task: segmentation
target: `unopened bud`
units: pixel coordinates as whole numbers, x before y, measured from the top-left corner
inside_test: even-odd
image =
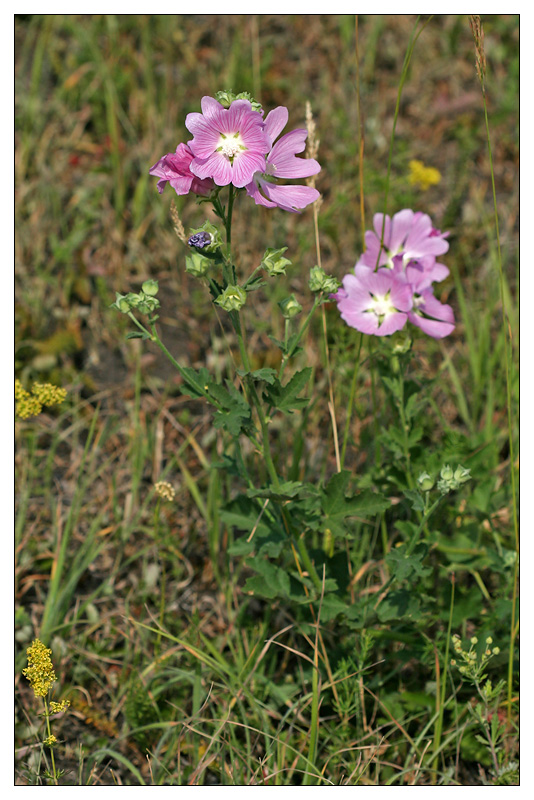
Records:
[[[293,294],[278,303],[279,306],[283,315],[287,319],[291,319],[298,315],[302,310],[302,306]]]
[[[241,310],[246,301],[246,291],[240,287],[235,285],[230,285],[216,298],[215,302],[228,312]]]

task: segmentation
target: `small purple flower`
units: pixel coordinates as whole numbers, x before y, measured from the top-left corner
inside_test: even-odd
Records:
[[[191,165],[191,171],[201,180],[212,178],[218,186],[232,185],[242,188],[250,182],[254,173],[264,168],[266,154],[271,146],[271,140],[264,130],[264,123],[260,113],[252,110],[250,102],[244,99],[234,100],[227,110],[212,97],[204,96],[201,102],[202,113],[193,112],[187,115],[185,124],[194,137],[188,144],[194,155]]]
[[[412,307],[412,290],[409,284],[398,280],[391,272],[384,270],[374,273],[369,270],[361,272],[358,276],[352,274],[346,275],[343,280],[343,286],[332,298],[336,300],[342,319],[350,326],[364,333],[382,336],[391,334],[403,328],[408,318],[408,313]]]
[[[185,195],[191,191],[197,195],[208,196],[214,187],[213,180],[200,180],[190,171],[190,165],[193,158],[193,154],[188,145],[182,143],[178,145],[175,153],[170,153],[164,156],[154,165],[149,169],[149,174],[160,177],[157,186],[160,195],[168,181],[178,195]]]
[[[212,237],[207,231],[202,231],[191,236],[188,240],[188,244],[192,247],[203,248],[208,245],[212,243]]]
[[[395,214],[392,219],[386,214],[384,229],[383,247],[380,248],[384,215],[380,213],[375,214],[373,220],[374,231],[367,231],[365,235],[366,251],[362,258],[365,264],[373,268],[382,266],[393,267],[393,260],[395,256],[402,255],[404,267],[412,260],[420,260],[429,256],[435,257],[444,254],[449,249],[449,245],[445,238],[448,234],[433,228],[431,219],[428,215],[421,212],[415,212],[410,209],[405,209]]]
[[[277,178],[293,179],[309,177],[319,172],[321,168],[316,160],[308,158],[297,158],[296,154],[304,151],[307,134],[306,129],[295,129],[278,139],[268,154],[263,167],[254,174],[253,179],[246,187],[247,192],[258,204],[271,208],[277,207],[293,213],[298,212],[321,196],[314,187],[300,185],[278,185],[272,179]],[[288,111],[286,107],[280,106],[270,111],[265,120],[265,131],[273,142],[279,135],[288,122]]]

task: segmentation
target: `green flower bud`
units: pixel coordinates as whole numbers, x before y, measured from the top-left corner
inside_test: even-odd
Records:
[[[246,291],[240,287],[235,285],[229,285],[223,292],[222,294],[218,296],[215,302],[228,312],[241,310],[246,301]]]
[[[327,275],[321,267],[315,266],[310,270],[309,287],[312,292],[324,292],[330,294],[335,293],[340,286],[340,282],[335,277]]]
[[[497,646],[492,649],[492,654],[494,655],[498,655],[500,652],[500,648]]]
[[[222,90],[215,93],[215,98],[224,108],[228,108],[231,104],[236,98],[235,92]]]
[[[287,319],[291,319],[298,315],[302,310],[302,306],[293,294],[278,303],[279,306],[283,315]]]
[[[279,249],[269,248],[265,251],[261,264],[271,278],[277,275],[286,275],[286,267],[291,265],[292,261],[282,256],[288,248],[284,247]]]
[[[193,275],[198,278],[204,277],[208,273],[211,263],[210,259],[206,258],[199,252],[193,252],[186,256],[186,272]]]
[[[485,641],[486,645],[487,643],[488,645],[493,643],[493,640],[491,636],[488,636]]]
[[[126,296],[121,295],[120,293],[116,292],[116,300],[110,307],[116,309],[121,312],[125,314],[129,312],[131,307],[129,302]]]
[[[142,290],[146,295],[151,296],[156,296],[158,292],[159,287],[158,285],[158,281],[150,279],[145,281],[142,285]]]
[[[206,252],[216,252],[222,245],[221,235],[218,228],[209,221],[207,219],[201,226],[190,230],[188,242],[191,247],[197,247]]]
[[[470,640],[471,644],[476,645],[478,642],[478,638],[475,636],[473,636]]]
[[[451,481],[453,478],[454,473],[453,472],[452,468],[448,465],[444,465],[441,470],[441,474],[440,472],[441,478],[445,481]]]
[[[241,92],[235,95],[235,99],[239,100],[240,99],[244,99],[248,100],[251,104],[252,110],[263,114],[263,109],[260,103],[254,99],[252,95],[248,92]]]
[[[454,473],[454,479],[459,485],[468,481],[471,479],[470,473],[470,469],[463,468],[460,464],[456,469]]]
[[[419,487],[422,491],[429,491],[433,488],[434,484],[434,480],[429,474],[425,472],[420,475],[417,480]]]
[[[396,341],[392,349],[393,354],[398,355],[405,354],[411,349],[412,345],[412,340],[408,335]]]

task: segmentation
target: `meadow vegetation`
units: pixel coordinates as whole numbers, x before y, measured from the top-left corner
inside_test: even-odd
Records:
[[[515,15],[485,16],[478,54],[468,16],[228,15],[17,15],[16,20],[16,372],[19,412],[16,422],[16,782],[20,785],[514,785],[518,783],[517,291],[518,277],[518,131],[519,19]],[[244,192],[236,198],[231,230],[235,269],[247,276],[261,264],[266,247],[286,248],[287,272],[248,293],[243,321],[248,357],[238,347],[235,321],[184,266],[190,250],[176,234],[177,219],[189,231],[218,218],[192,195],[158,194],[149,167],[190,137],[184,118],[220,90],[249,93],[267,109],[286,105],[293,128],[316,124],[319,202],[296,215],[256,205]],[[424,211],[448,237],[448,278],[439,284],[439,299],[453,307],[457,325],[449,336],[436,340],[413,327],[387,337],[366,336],[345,324],[326,292],[297,343],[278,306],[292,293],[308,315],[316,300],[308,281],[314,265],[340,280],[355,267],[375,212],[406,210]],[[110,306],[157,280],[157,330],[180,372],[153,341],[132,337],[133,321]],[[478,77],[484,55],[488,129]],[[44,659],[48,683],[30,669]]]

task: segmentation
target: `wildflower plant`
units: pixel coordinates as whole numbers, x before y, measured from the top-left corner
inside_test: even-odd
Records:
[[[268,599],[279,597],[300,604],[317,604],[323,621],[343,614],[354,624],[369,612],[367,600],[363,610],[343,593],[350,564],[339,571],[339,563],[348,561],[348,544],[356,539],[356,531],[390,507],[390,499],[369,485],[356,488],[339,459],[337,472],[324,481],[308,480],[297,458],[290,466],[282,450],[275,451],[272,424],[275,418],[291,427],[305,424],[312,369],[306,366],[289,369],[301,352],[303,337],[316,310],[334,298],[346,323],[366,334],[384,336],[403,329],[409,321],[436,339],[453,331],[453,311],[433,296],[433,285],[448,276],[448,268],[436,260],[448,251],[447,234],[435,229],[428,215],[406,209],[392,216],[375,214],[373,230],[366,233],[366,249],[352,274],[340,281],[317,265],[310,270],[306,297],[287,290],[274,309],[284,329],[284,337],[269,336],[280,352],[280,367],[254,369],[246,333],[249,296],[272,282],[285,282],[293,269],[291,256],[283,242],[270,242],[259,262],[238,269],[232,230],[233,214],[240,196],[273,211],[297,214],[321,199],[314,184],[320,173],[315,134],[312,151],[304,155],[312,113],[307,111],[307,127],[284,132],[290,115],[283,105],[266,112],[250,95],[221,92],[201,99],[201,112],[188,113],[185,124],[193,138],[150,168],[160,194],[168,184],[178,194],[191,193],[210,205],[220,225],[207,220],[187,234],[172,216],[181,241],[187,244],[185,270],[204,284],[215,308],[228,316],[240,358],[235,373],[221,383],[204,366],[197,370],[179,363],[166,348],[157,329],[157,281],[144,282],[141,292],[118,295],[113,307],[131,318],[137,329],[128,335],[152,341],[169,358],[182,378],[181,393],[202,399],[213,408],[213,426],[224,435],[224,460],[213,468],[230,472],[232,488],[219,515],[222,523],[232,532],[228,554],[240,559],[250,575],[245,590]],[[422,563],[428,551],[421,538],[443,495],[433,494],[434,481],[409,479],[404,489],[417,517],[413,523],[406,523],[407,541],[388,558],[391,592],[375,607],[379,618],[414,613],[418,600],[413,596],[406,611],[404,582],[411,576],[428,574]],[[390,437],[409,467],[413,440],[409,430],[418,409],[413,399],[403,398],[401,406],[407,402],[404,422],[397,437],[389,430]],[[398,374],[388,382],[394,392],[404,394],[403,376]],[[410,348],[402,348],[392,361],[406,362]],[[249,438],[255,458],[246,457],[242,439]],[[306,180],[306,185],[286,182]]]
[[[43,739],[43,745],[50,749],[50,753],[52,768],[51,772],[47,771],[46,776],[54,781],[55,785],[64,772],[56,769],[54,754],[54,748],[58,743],[56,736],[51,732],[50,717],[67,711],[71,701],[64,699],[60,701],[49,700],[50,691],[57,678],[51,658],[52,652],[42,641],[36,638],[27,649],[27,658],[28,666],[22,670],[22,674],[28,680],[36,698],[42,699],[44,709],[43,714],[46,721],[47,736]]]

